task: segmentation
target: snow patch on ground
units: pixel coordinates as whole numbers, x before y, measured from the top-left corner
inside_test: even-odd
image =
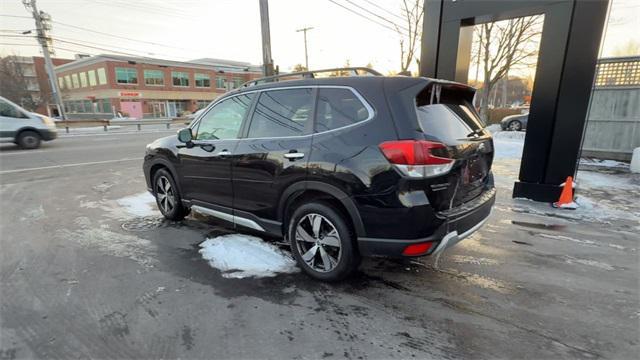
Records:
[[[268,277],[273,277],[280,273],[293,273],[299,271],[291,255],[281,250],[274,245],[264,242],[261,238],[240,234],[231,234],[208,239],[200,244],[201,249],[199,251],[212,267],[219,269],[225,278]]]
[[[145,192],[139,194],[126,197],[117,200],[117,203],[122,207],[129,213],[133,215],[142,217],[147,216],[157,215],[159,213],[157,209],[155,198],[150,193],[145,191]]]
[[[495,159],[519,159],[522,157],[522,153],[524,142],[524,132],[503,131],[499,131],[493,134],[493,137],[495,149]]]
[[[577,175],[578,189],[582,188],[601,189],[609,189],[640,190],[640,184],[633,184],[633,175],[623,174],[612,174],[590,171],[580,170]]]
[[[589,246],[594,246],[596,242],[589,240],[585,240],[577,239],[562,235],[554,235],[550,234],[540,233],[539,236],[541,237],[558,240],[568,241],[577,243]]]
[[[599,167],[608,168],[629,169],[629,163],[622,162],[614,160],[605,160],[590,158],[580,158],[580,166],[586,165],[587,166]]]
[[[613,266],[606,263],[588,259],[582,259],[576,258],[569,256],[565,256],[565,261],[570,264],[578,264],[595,267],[603,270],[612,271],[616,269]]]
[[[95,249],[113,256],[124,258],[128,258],[135,261],[142,266],[146,268],[152,268],[156,262],[155,257],[156,250],[154,244],[150,241],[136,236],[114,232],[102,226],[98,227],[94,224],[86,217],[78,217],[73,222],[81,228],[79,230],[73,231],[66,229],[61,229],[56,232],[56,236],[62,239],[74,241],[84,247]]]

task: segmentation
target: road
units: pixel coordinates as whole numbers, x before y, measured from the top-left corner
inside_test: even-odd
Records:
[[[266,278],[228,279],[207,264],[197,251],[199,242],[226,231],[212,220],[193,216],[177,223],[125,214],[116,200],[146,191],[141,166],[145,143],[175,130],[163,133],[92,135],[61,138],[31,152],[4,145],[0,151],[0,359],[37,358],[320,358],[379,359],[404,358],[635,358],[639,350],[638,246],[640,237],[634,229],[614,222],[606,226],[515,211],[508,189],[502,187],[492,218],[480,232],[443,254],[436,268],[431,258],[408,263],[379,259],[366,259],[357,275],[339,284],[318,283],[299,273]]]

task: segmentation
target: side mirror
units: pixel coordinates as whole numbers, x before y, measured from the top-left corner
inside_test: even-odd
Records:
[[[184,128],[179,130],[177,136],[179,141],[183,143],[189,144],[192,142],[193,138],[191,128]]]

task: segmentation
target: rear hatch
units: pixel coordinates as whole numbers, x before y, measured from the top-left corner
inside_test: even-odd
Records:
[[[430,179],[427,190],[429,199],[437,210],[444,210],[470,201],[481,195],[487,188],[487,183],[494,152],[493,143],[490,133],[484,129],[485,125],[481,120],[472,104],[475,89],[457,84],[446,84],[432,83],[416,96],[416,107],[418,124],[428,140],[434,140],[442,143],[447,146],[446,156],[456,160],[455,164],[450,173],[437,178]]]
[[[479,197],[492,188],[490,172],[494,151],[492,138],[472,104],[475,90],[468,86],[452,82],[427,80],[423,78],[424,82],[418,86],[412,86],[395,93],[394,120],[398,120],[398,113],[401,113],[403,127],[414,129],[409,133],[398,131],[401,139],[410,136],[414,139],[428,144],[432,148],[428,150],[432,156],[453,160],[453,165],[447,173],[409,179],[411,190],[424,190],[432,206],[437,211],[447,210],[469,202]],[[399,111],[400,104],[403,109]]]

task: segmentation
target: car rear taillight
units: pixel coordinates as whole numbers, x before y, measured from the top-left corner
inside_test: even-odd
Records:
[[[390,141],[382,143],[379,146],[385,157],[401,171],[406,175],[412,177],[432,177],[448,173],[454,165],[454,159],[435,155],[432,151],[439,149],[446,149],[446,145],[437,142],[422,140],[401,140],[399,141]]]

